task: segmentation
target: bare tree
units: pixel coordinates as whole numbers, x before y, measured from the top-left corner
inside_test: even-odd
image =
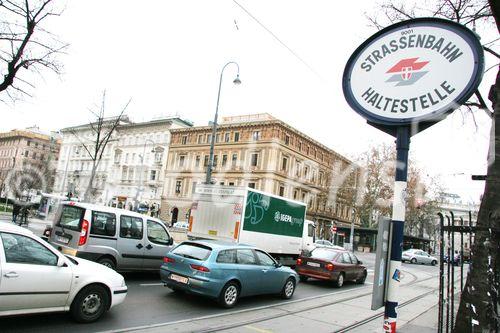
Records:
[[[478,90],[474,98],[466,102],[464,106],[470,110],[477,108],[485,111],[492,120],[491,138],[492,144],[488,156],[488,165],[486,185],[478,216],[477,227],[474,244],[472,250],[472,262],[465,286],[460,299],[460,303],[453,332],[492,332],[498,329],[500,321],[498,314],[498,310],[500,271],[499,259],[500,251],[500,204],[500,157],[500,68],[496,77],[496,82],[491,87],[489,95],[494,110],[489,109]],[[496,27],[500,32],[500,2],[492,0],[440,0],[432,3],[392,1],[380,5],[380,15],[368,17],[371,23],[379,29],[385,25],[420,16],[431,16],[440,17],[455,21],[473,29],[479,24],[490,24],[496,21]],[[500,55],[486,45],[482,48],[498,61]]]
[[[132,99],[128,101],[117,116],[106,118],[105,115],[105,105],[106,93],[104,90],[101,105],[97,111],[90,110],[95,119],[88,124],[88,128],[90,131],[90,135],[86,137],[74,129],[69,131],[78,139],[87,155],[91,160],[91,170],[89,180],[83,196],[84,201],[88,202],[92,200],[95,194],[94,179],[98,168],[106,148],[113,134],[117,128],[125,118],[124,113]]]
[[[41,70],[47,69],[57,74],[61,73],[62,65],[55,60],[59,54],[63,52],[68,45],[58,40],[54,35],[43,28],[43,23],[51,17],[60,15],[62,11],[56,9],[53,0],[1,0],[0,5],[0,69],[3,76],[0,86],[0,92],[4,92],[13,101],[23,95],[31,96],[30,91],[33,87],[31,74],[41,74]]]

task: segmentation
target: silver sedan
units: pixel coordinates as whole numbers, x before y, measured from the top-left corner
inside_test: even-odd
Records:
[[[415,264],[419,263],[422,264],[427,264],[436,265],[438,262],[437,258],[430,256],[427,252],[417,249],[411,249],[404,251],[402,254],[402,261],[405,262],[409,262]]]

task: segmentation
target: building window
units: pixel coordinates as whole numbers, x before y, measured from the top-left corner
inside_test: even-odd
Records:
[[[225,185],[224,181],[221,181],[219,184],[219,185],[224,186]]]
[[[213,164],[214,169],[217,165],[218,161],[218,155],[214,155]]]
[[[300,140],[298,143],[298,150],[301,151],[302,149],[302,143]]]
[[[207,134],[207,143],[211,143],[212,138],[212,134]]]
[[[200,155],[197,155],[195,161],[195,167],[199,167],[200,166],[200,162],[201,158]]]
[[[192,193],[194,194],[196,190],[196,188],[197,182],[193,182],[192,187]]]
[[[156,152],[155,155],[155,163],[161,163],[163,155],[163,152]]]
[[[25,151],[24,156],[27,157],[29,156],[29,152],[27,151]]]
[[[187,156],[183,155],[180,155],[179,158],[179,166],[180,168],[184,167],[185,161],[185,157]]]
[[[209,163],[209,155],[205,155],[204,158],[204,167],[207,167]]]
[[[227,164],[227,156],[228,158],[227,154],[223,154],[222,157],[222,167],[225,167]]]
[[[307,167],[304,167],[304,177],[307,178],[308,176],[309,167],[305,166]]]
[[[295,193],[293,195],[293,199],[296,200],[298,199],[298,191],[296,188],[293,193]]]
[[[260,140],[261,136],[261,132],[259,131],[254,131],[252,135],[252,138],[255,142],[256,141]]]
[[[114,159],[114,163],[120,163],[121,159],[121,151],[117,150],[118,151],[115,151]]]
[[[128,162],[129,153],[126,153],[125,158],[125,164],[129,163]]]
[[[36,159],[37,154],[35,153],[37,152],[33,152],[32,157],[34,159]]]
[[[298,162],[296,164],[296,177],[300,177],[301,173],[301,164],[302,163]]]
[[[204,135],[200,134],[199,136],[198,134],[198,142],[197,140],[198,144],[199,144],[203,143],[203,139]]]
[[[232,154],[232,167],[236,167],[237,161],[237,154],[235,153],[236,154]]]
[[[236,184],[233,182],[229,182],[228,184],[229,186],[233,186]]]
[[[307,145],[306,154],[309,155],[310,149],[309,145],[308,147]]]
[[[284,185],[280,185],[279,188],[279,196],[285,197],[284,196],[285,192],[285,188]]]
[[[224,142],[226,142],[226,143],[230,141],[230,133],[225,133],[224,136]]]
[[[216,134],[216,138],[215,136],[216,140],[215,140],[217,144],[220,140],[220,134]]]
[[[283,157],[282,160],[281,170],[283,171],[287,171],[288,162],[288,158],[287,157]]]
[[[256,185],[256,183],[254,182],[249,182],[248,185],[249,188],[255,189]]]
[[[234,142],[239,142],[240,137],[240,133],[239,132],[235,132],[234,135]]]
[[[251,156],[251,166],[256,167],[258,164],[258,153],[252,153]]]
[[[181,143],[184,145],[188,144],[187,143],[187,136],[182,136]]]
[[[31,141],[28,140],[27,142],[27,146],[30,146],[31,145]]]
[[[290,141],[290,136],[289,135],[285,135],[285,139],[284,142],[285,140],[285,145],[289,145]]]
[[[177,180],[176,182],[175,189],[175,193],[177,194],[181,193],[181,186],[182,182],[181,180]]]
[[[150,180],[153,181],[155,181],[157,176],[157,171],[155,170],[151,170],[150,176]]]

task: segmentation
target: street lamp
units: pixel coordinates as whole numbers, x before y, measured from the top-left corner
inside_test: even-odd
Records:
[[[242,83],[239,77],[239,65],[235,62],[230,62],[226,63],[222,69],[220,76],[220,80],[219,84],[217,102],[215,115],[212,129],[212,133],[210,147],[209,163],[207,167],[206,175],[206,179],[205,183],[210,185],[211,181],[212,171],[214,159],[214,148],[216,136],[217,126],[218,112],[220,96],[222,82],[223,76],[224,71],[228,65],[233,64],[237,66],[237,75],[233,82],[236,86]]]
[[[148,142],[152,143],[154,145],[156,144],[153,140],[149,139],[145,139],[144,145],[143,148],[143,153],[141,157],[141,166],[139,178],[139,186],[137,186],[137,189],[134,201],[135,201],[136,205],[136,210],[138,207],[138,202],[139,192],[142,191],[144,179],[143,181],[143,177],[144,161],[146,146]],[[152,151],[153,153],[154,151],[154,147]]]

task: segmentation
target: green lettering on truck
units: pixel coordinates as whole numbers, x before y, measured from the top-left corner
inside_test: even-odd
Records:
[[[306,206],[285,200],[276,198],[252,191],[248,191],[243,228],[243,230],[264,233],[302,238]]]

